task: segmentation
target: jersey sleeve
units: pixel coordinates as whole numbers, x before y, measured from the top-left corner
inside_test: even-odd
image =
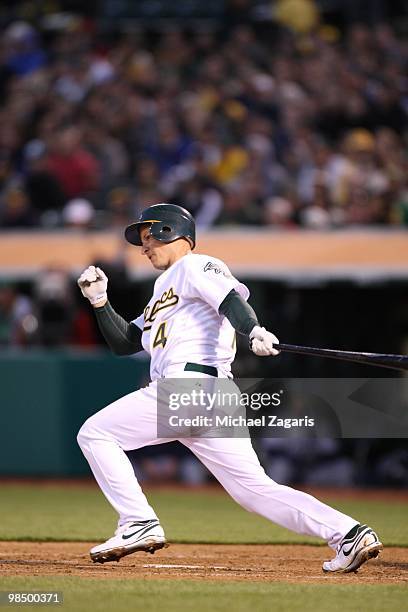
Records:
[[[133,324],[143,331],[144,327],[144,314],[142,314],[130,322]]]
[[[185,271],[186,276],[184,290],[186,297],[193,299],[198,298],[206,302],[218,312],[221,304],[230,291],[234,288],[246,301],[249,296],[249,291],[247,287],[236,279],[231,273],[225,263],[216,258],[199,255],[188,258],[186,258]]]

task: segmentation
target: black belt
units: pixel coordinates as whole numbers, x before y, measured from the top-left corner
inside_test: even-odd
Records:
[[[184,370],[186,371],[190,371],[204,373],[211,376],[218,377],[218,371],[216,367],[194,363],[189,362],[185,364]]]

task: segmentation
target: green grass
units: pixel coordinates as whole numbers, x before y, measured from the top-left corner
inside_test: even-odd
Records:
[[[117,520],[116,515],[97,487],[51,486],[11,484],[1,484],[0,489],[0,540],[13,540],[99,541],[112,534]],[[241,508],[225,494],[221,492],[210,493],[182,490],[174,492],[157,490],[147,494],[148,498],[160,517],[171,542],[218,543],[323,543],[319,540],[295,534]],[[339,497],[323,500],[357,519],[367,523],[377,530],[386,545],[408,546],[408,503],[398,502],[341,500],[339,492]]]
[[[178,612],[182,611],[241,612],[253,611],[260,612],[301,612],[324,611],[355,612],[356,610],[385,611],[404,610],[406,602],[406,590],[405,586],[371,585],[335,585],[331,584],[303,585],[283,583],[235,582],[216,582],[176,580],[106,580],[84,579],[72,577],[60,577],[56,578],[0,578],[0,590],[24,590],[63,591],[64,604],[49,609],[67,612],[101,612],[105,611],[126,612],[130,610],[149,612]],[[24,606],[24,609],[34,609],[34,606]]]

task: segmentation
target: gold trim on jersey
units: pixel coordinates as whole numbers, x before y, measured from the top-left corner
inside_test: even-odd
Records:
[[[179,302],[179,297],[171,286],[169,290],[164,291],[161,297],[157,300],[156,300],[151,308],[149,305],[145,307],[144,314],[144,320],[145,326],[143,331],[147,331],[152,328],[145,324],[153,323],[157,315],[160,311],[164,309],[169,308],[175,305]]]
[[[167,325],[167,321],[162,321],[164,322],[161,322],[157,330],[153,343],[152,347],[153,349],[159,346],[163,348],[166,346],[167,341],[167,337],[166,333],[167,331],[166,327]]]

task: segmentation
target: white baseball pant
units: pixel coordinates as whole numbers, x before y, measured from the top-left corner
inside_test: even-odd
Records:
[[[249,438],[181,438],[180,442],[189,448],[217,479],[234,500],[247,510],[258,514],[297,533],[320,537],[326,541],[330,547],[335,548],[346,533],[357,524],[356,520],[330,507],[308,494],[277,483],[267,476],[259,461]],[[119,514],[119,526],[127,522],[157,518],[153,509],[149,504],[137,480],[130,461],[124,451],[132,450],[172,440],[157,438],[157,382],[153,382],[148,386],[131,393],[112,403],[88,419],[79,431],[78,442],[104,495]],[[191,373],[196,378],[205,378],[206,374]],[[183,377],[187,377],[188,372],[183,372]]]

